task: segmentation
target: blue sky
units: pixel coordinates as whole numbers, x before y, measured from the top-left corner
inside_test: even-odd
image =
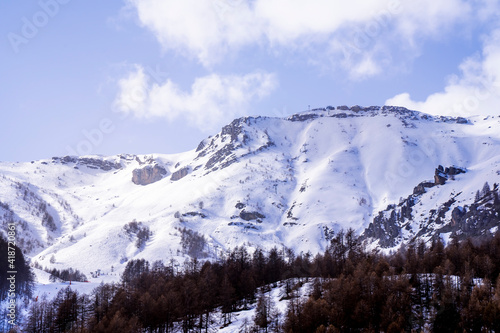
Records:
[[[219,131],[221,127],[237,117],[247,115],[283,116],[311,108],[332,105],[373,105],[396,104],[430,113],[456,116],[500,114],[500,3],[495,0],[450,0],[413,2],[404,0],[343,1],[329,0],[121,0],[102,1],[90,0],[0,1],[0,112],[0,161],[26,161],[70,154],[173,153],[194,149],[200,140]]]

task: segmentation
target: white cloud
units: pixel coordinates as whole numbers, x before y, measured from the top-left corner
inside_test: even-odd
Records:
[[[327,37],[338,30],[346,23],[364,22],[372,18],[374,14],[385,9],[387,1],[370,1],[356,0],[348,2],[337,0],[310,0],[306,1],[302,0],[256,0],[254,10],[256,17],[260,18],[262,23],[261,28],[266,38],[273,44],[288,45],[302,39],[320,35]]]
[[[396,47],[409,50],[407,54],[416,54],[415,50],[423,38],[437,38],[451,29],[454,25],[486,18],[484,8],[491,7],[492,0],[478,0],[472,3],[465,0],[421,0],[417,1],[397,0],[354,0],[349,2],[338,0],[183,0],[128,0],[128,5],[136,9],[140,24],[152,31],[164,49],[195,58],[208,67],[224,60],[228,53],[233,53],[246,46],[256,46],[280,50],[291,50],[290,54],[300,53],[314,58],[319,54],[330,59],[330,65],[343,67],[351,72],[353,78],[379,74],[380,70],[373,69],[389,65],[386,52],[380,50]],[[371,52],[370,65],[362,54]],[[324,63],[323,59],[316,61],[311,62]]]
[[[350,76],[352,79],[359,80],[379,74],[382,70],[380,66],[368,54],[361,57],[361,58],[350,66]]]
[[[231,48],[238,47],[258,40],[261,32],[257,19],[245,1],[233,0],[214,0],[210,1],[188,0],[131,0],[127,2],[136,8],[140,23],[152,31],[164,49],[176,51],[184,55],[197,57],[202,64],[208,65],[221,60],[223,55]]]
[[[439,1],[427,0],[421,1],[401,1],[400,14],[395,17],[396,21],[397,30],[399,34],[413,43],[415,37],[426,36],[436,36],[444,33],[447,29],[451,28],[454,24],[464,21],[471,20],[474,16],[474,10],[471,6],[470,2],[457,0],[441,0]]]
[[[171,121],[180,118],[184,118],[192,125],[204,131],[211,131],[225,122],[235,117],[244,115],[252,101],[260,99],[270,94],[277,86],[277,80],[274,74],[260,72],[256,72],[241,76],[234,75],[224,76],[213,74],[196,79],[192,85],[190,92],[183,91],[180,87],[170,80],[160,84],[151,82],[150,77],[146,75],[143,67],[136,65],[134,70],[129,75],[118,82],[119,92],[115,100],[115,109],[119,112],[133,115],[139,118],[147,118],[161,117]]]
[[[128,77],[118,81],[119,94],[115,100],[115,109],[126,114],[133,113],[139,117],[143,117],[147,114],[146,105],[148,97],[148,78],[144,72],[143,66],[135,65],[135,70],[129,73]]]
[[[432,114],[460,116],[468,116],[477,114],[488,115],[499,114],[500,96],[500,29],[495,30],[485,39],[482,54],[473,56],[463,61],[459,68],[461,74],[450,78],[443,92],[435,93],[427,97],[425,101],[413,101],[409,93],[402,93],[386,101],[387,105],[398,105]]]

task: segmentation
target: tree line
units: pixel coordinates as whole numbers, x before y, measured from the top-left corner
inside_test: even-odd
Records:
[[[453,240],[446,248],[438,237],[427,248],[423,242],[408,245],[392,255],[382,255],[375,252],[368,252],[355,243],[353,250],[343,251],[347,246],[338,243],[329,248],[319,261],[325,265],[319,275],[333,277],[316,286],[308,299],[293,298],[288,305],[282,332],[409,332],[413,331],[452,332],[500,332],[500,235],[498,231],[493,238],[478,240],[467,239],[461,242]]]
[[[412,243],[391,254],[384,254],[374,250],[368,250],[352,230],[336,232],[324,253],[313,256],[309,253],[294,254],[291,250],[274,248],[267,252],[259,249],[250,254],[245,247],[238,247],[219,260],[202,262],[195,259],[188,260],[180,270],[171,262],[166,264],[158,261],[151,264],[143,259],[129,261],[119,284],[102,284],[89,295],[80,295],[69,288],[61,291],[53,301],[43,299],[31,305],[23,332],[211,332],[234,321],[234,312],[256,306],[255,322],[241,328],[241,332],[396,332],[427,329],[438,332],[500,332],[500,232],[486,239],[478,240],[452,241],[446,248],[440,238],[434,239],[428,247],[422,242]],[[287,310],[280,318],[272,308],[270,300],[264,296],[266,288],[279,281],[283,282],[285,298],[289,300]],[[297,285],[312,281],[311,297],[305,299],[297,296]],[[215,313],[223,314],[217,319]]]

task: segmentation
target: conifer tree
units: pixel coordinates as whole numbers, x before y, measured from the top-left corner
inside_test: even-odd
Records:
[[[490,192],[490,187],[488,183],[489,182],[485,182],[482,189],[481,195],[484,196],[488,195]]]

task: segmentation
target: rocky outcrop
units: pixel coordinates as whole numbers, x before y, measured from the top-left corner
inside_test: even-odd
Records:
[[[415,216],[415,207],[420,201],[427,188],[440,185],[432,182],[422,182],[414,189],[414,193],[404,199],[397,205],[390,205],[383,211],[379,212],[364,232],[362,237],[374,241],[378,241],[379,246],[385,248],[393,247],[405,242],[410,242],[418,238],[431,239],[438,237],[442,234],[449,234],[449,238],[464,239],[471,237],[483,237],[496,230],[500,224],[500,198],[499,185],[495,183],[492,190],[485,186],[472,204],[457,206],[457,198],[462,192],[452,195],[448,200],[437,205],[436,209],[432,209],[423,215]],[[436,175],[440,181],[452,180],[454,175],[465,172],[464,169],[454,167],[444,168],[440,165],[436,170]],[[414,223],[415,218],[423,222],[418,225]]]
[[[100,169],[104,171],[109,171],[113,169],[119,169],[122,167],[119,163],[92,158],[79,158],[78,160],[80,164],[86,165],[87,167],[95,169]]]
[[[399,204],[394,204],[388,205],[386,209],[378,213],[373,220],[365,230],[362,237],[378,241],[379,246],[386,248],[392,247],[398,245],[403,241],[407,241],[410,239],[403,239],[402,229],[410,230],[412,222],[415,217],[414,212],[415,205],[420,201],[422,196],[426,193],[426,189],[434,187],[438,185],[443,185],[448,179],[452,180],[455,175],[466,172],[464,168],[450,167],[445,168],[440,165],[436,169],[434,182],[428,181],[424,181],[418,184],[407,198],[401,200]],[[447,232],[452,230],[442,230],[445,220],[445,216],[455,202],[455,198],[460,192],[446,202],[441,204],[437,209],[431,209],[426,219],[426,226],[422,225],[421,228],[415,236],[417,237],[430,234],[436,235],[442,232]],[[463,212],[455,208],[452,212],[452,218],[458,225],[463,218]],[[432,225],[440,227],[431,230],[426,227]]]
[[[206,143],[204,142],[207,140],[202,140],[197,147],[196,152],[198,152],[202,150],[206,147]]]
[[[455,207],[452,212],[451,216],[452,218],[450,227],[452,227],[445,231],[451,231],[453,237],[457,237],[459,239],[464,239],[467,237],[485,235],[492,228],[500,226],[500,196],[498,184],[494,184],[494,188],[488,191],[472,204],[463,206]]]
[[[345,118],[365,116],[361,112],[371,116],[380,115],[393,115],[401,120],[404,126],[410,128],[414,128],[415,124],[411,121],[416,120],[432,120],[444,122],[463,124],[469,124],[470,122],[467,118],[459,117],[440,116],[440,117],[428,115],[420,112],[408,109],[404,107],[387,105],[381,106],[365,106],[356,105],[352,106],[340,105],[336,107],[328,106],[325,108],[317,108],[308,110],[301,113],[295,114],[286,119],[293,122],[300,121],[305,121],[325,116],[322,112],[336,110],[340,112],[336,113],[329,113],[327,117]],[[234,127],[232,123],[227,129]]]
[[[460,222],[462,218],[465,214],[465,210],[463,207],[459,206],[454,208],[451,215],[452,219],[452,226],[456,226]]]
[[[311,119],[315,119],[319,117],[319,115],[314,113],[309,113],[311,114],[294,114],[287,119],[293,122],[298,122],[296,121],[302,122]]]
[[[185,167],[177,171],[172,174],[171,179],[173,181],[177,181],[188,175],[189,171],[189,168],[187,167]]]
[[[165,174],[167,174],[167,170],[159,165],[155,165],[153,166],[149,165],[142,168],[133,170],[132,182],[137,185],[147,185],[158,181],[162,179]]]
[[[237,141],[238,135],[243,132],[242,131],[242,122],[246,122],[247,118],[240,118],[233,120],[230,124],[223,127],[221,133],[222,136],[227,135],[229,135],[231,139],[231,142]]]
[[[214,168],[216,164],[220,164],[221,169],[228,166],[237,161],[237,159],[234,154],[235,149],[234,145],[230,143],[225,145],[222,149],[216,151],[210,158],[205,165],[205,169],[210,169]]]
[[[52,157],[52,159],[53,163],[58,162],[62,164],[76,163],[78,162],[78,158],[71,156],[66,156],[62,157]]]
[[[445,168],[444,169],[442,165],[440,165],[435,169],[435,173],[434,180],[435,185],[444,185],[446,181],[450,178],[453,179],[455,175],[456,175],[467,172],[464,169],[455,167],[449,167]]]
[[[413,193],[415,195],[420,195],[426,192],[426,188],[430,188],[436,185],[432,182],[423,181],[425,182],[422,182],[414,188]]]
[[[202,218],[206,218],[208,217],[204,214],[199,212],[186,212],[188,213],[183,213],[182,216],[185,217],[194,217],[198,216]]]
[[[359,106],[360,105],[356,105],[351,107],[351,111],[356,112],[358,112],[365,109]]]
[[[265,218],[265,215],[255,211],[253,212],[248,212],[244,210],[242,210],[239,215],[242,220],[249,221],[254,220],[261,221],[261,219]]]
[[[244,117],[233,120],[230,124],[223,127],[220,134],[215,135],[211,140],[207,139],[200,142],[196,150],[198,154],[195,160],[207,156],[211,156],[205,164],[205,169],[210,171],[209,172],[224,168],[237,161],[233,151],[245,144],[249,138],[245,132],[243,126],[256,119],[249,117]]]
[[[119,169],[122,167],[120,163],[112,161],[105,160],[98,158],[78,157],[67,156],[62,157],[52,157],[52,163],[70,164],[74,164],[80,166],[85,166],[91,169],[97,169],[105,171],[109,171],[115,169]]]
[[[378,216],[375,217],[373,221],[365,231],[363,237],[376,239],[379,240],[379,245],[384,248],[392,247],[397,244],[396,240],[400,235],[400,227],[399,222],[401,218],[397,212],[393,209],[387,217],[383,212],[379,212]]]

